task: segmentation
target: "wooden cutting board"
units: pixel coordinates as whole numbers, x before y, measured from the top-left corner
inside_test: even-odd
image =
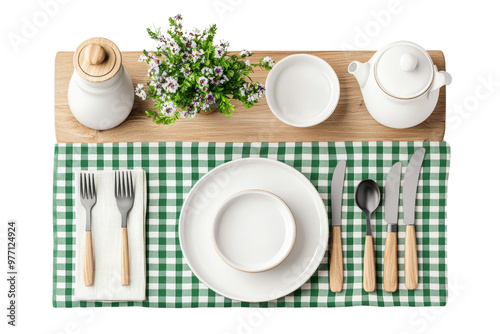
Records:
[[[152,103],[136,98],[132,112],[125,122],[113,129],[102,131],[90,129],[80,124],[74,117],[69,108],[67,98],[68,85],[73,72],[73,52],[57,52],[55,64],[55,123],[56,139],[58,143],[146,142],[189,141],[200,142],[204,141],[221,142],[298,142],[321,141],[442,141],[445,133],[446,108],[445,101],[445,88],[441,88],[439,100],[433,113],[426,121],[415,127],[407,129],[394,129],[383,126],[373,119],[366,109],[357,81],[347,71],[348,64],[353,60],[367,62],[375,51],[258,51],[252,56],[257,59],[264,56],[269,56],[278,61],[291,54],[304,53],[315,55],[327,61],[335,70],[339,78],[341,90],[339,103],[334,112],[327,120],[316,126],[305,128],[297,128],[284,124],[275,117],[268,107],[264,97],[253,108],[247,109],[239,102],[235,101],[236,109],[233,116],[229,117],[216,112],[206,115],[199,114],[192,120],[179,120],[175,126],[156,125],[144,113],[145,109],[152,108]],[[122,52],[123,64],[133,80],[134,85],[147,82],[147,64],[138,61],[141,52]],[[439,70],[445,70],[445,60],[442,51],[428,51]],[[256,81],[265,83],[268,72],[259,69],[251,76]]]

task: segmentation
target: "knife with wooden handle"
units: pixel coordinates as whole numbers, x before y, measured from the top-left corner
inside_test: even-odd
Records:
[[[331,185],[331,207],[332,229],[331,245],[330,264],[329,277],[330,275],[330,288],[332,292],[341,292],[343,285],[343,262],[342,245],[341,226],[343,185],[345,176],[346,165],[346,161],[343,160],[338,162],[338,163],[333,174]]]
[[[413,155],[410,160],[404,176],[403,185],[403,204],[404,222],[406,226],[405,245],[405,257],[404,261],[405,265],[405,284],[408,290],[415,290],[418,285],[418,264],[416,240],[415,227],[415,212],[417,188],[420,175],[420,172],[426,152],[425,148],[419,148]]]
[[[397,228],[399,208],[400,181],[401,175],[401,162],[398,162],[392,166],[386,178],[384,206],[384,220],[387,224],[387,232],[384,253],[383,276],[383,287],[386,292],[395,292],[398,287],[398,259],[397,254],[398,250],[397,237]]]

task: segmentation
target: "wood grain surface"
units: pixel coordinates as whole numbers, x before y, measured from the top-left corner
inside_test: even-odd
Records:
[[[329,277],[330,285],[330,290],[335,293],[342,291],[343,285],[343,254],[342,239],[341,226],[332,226],[331,248],[330,261]]]
[[[365,239],[364,255],[363,266],[363,287],[366,292],[373,292],[376,288],[377,285],[376,280],[377,275],[376,268],[374,248],[373,241],[373,237],[366,234]]]
[[[383,287],[386,292],[395,292],[398,287],[398,253],[397,236],[397,232],[387,232],[384,252],[383,273]]]
[[[128,235],[128,231],[126,227],[125,226],[123,229],[122,227],[121,244],[121,285],[123,286],[127,286],[130,284],[130,280],[129,257]]]
[[[85,286],[92,286],[94,282],[94,263],[93,252],[92,231],[85,231],[85,240],[84,261],[84,265],[83,269],[84,281]]]
[[[415,226],[413,225],[406,225],[405,246],[405,256],[404,260],[405,282],[406,288],[409,290],[415,290],[418,285],[419,274],[418,269],[418,260],[416,239]]]
[[[445,129],[445,88],[441,88],[439,100],[433,113],[426,121],[417,126],[406,129],[391,129],[380,124],[372,118],[365,107],[357,81],[347,70],[348,64],[354,60],[364,62],[370,59],[375,51],[258,51],[252,57],[256,59],[267,55],[278,61],[291,54],[305,53],[315,55],[324,59],[333,67],[339,78],[341,90],[339,103],[333,114],[321,124],[307,128],[298,128],[287,125],[278,120],[268,108],[265,98],[261,99],[253,108],[247,109],[239,102],[235,101],[236,109],[234,115],[229,118],[222,114],[197,115],[193,120],[179,120],[175,126],[156,125],[144,114],[145,110],[152,107],[151,101],[143,101],[136,97],[133,109],[126,121],[116,128],[108,130],[95,130],[85,127],[76,120],[69,109],[67,98],[68,85],[73,72],[73,52],[58,52],[55,61],[55,129],[57,142],[62,143],[145,142],[188,141],[201,142],[205,141],[226,142],[298,142],[321,141],[439,141],[443,140]],[[135,84],[147,82],[147,64],[138,62],[140,52],[122,52],[122,62]],[[444,54],[440,51],[428,51],[439,70],[445,70]],[[265,82],[268,72],[258,69],[252,75],[254,81]]]

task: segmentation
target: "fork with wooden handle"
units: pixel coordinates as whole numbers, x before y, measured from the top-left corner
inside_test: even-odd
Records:
[[[91,220],[91,211],[96,202],[96,194],[94,174],[90,173],[80,173],[80,199],[82,204],[86,211],[85,245],[83,273],[84,273],[84,282],[85,286],[92,286],[94,282],[94,270],[93,247],[92,243]]]
[[[117,171],[115,174],[115,196],[118,208],[122,218],[121,231],[122,229],[121,258],[121,286],[127,286],[130,284],[129,271],[129,256],[128,241],[127,220],[127,216],[134,203],[134,191],[132,179],[132,171]]]

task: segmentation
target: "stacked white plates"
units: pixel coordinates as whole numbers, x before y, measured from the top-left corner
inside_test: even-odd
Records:
[[[184,203],[179,222],[179,232],[180,244],[185,258],[194,274],[209,288],[226,297],[240,301],[257,302],[273,300],[286,295],[301,287],[317,269],[325,254],[328,241],[328,220],[325,206],[317,191],[307,178],[295,169],[283,163],[273,160],[261,158],[246,158],[229,162],[216,167],[200,179],[191,190]]]

